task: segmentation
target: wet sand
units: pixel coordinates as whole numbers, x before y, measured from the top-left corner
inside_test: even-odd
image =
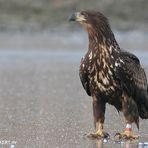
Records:
[[[67,51],[54,52],[54,51],[14,51],[0,51],[0,124],[0,142],[10,143],[12,144],[0,144],[0,146],[6,146],[10,145],[17,148],[84,148],[117,147],[136,147],[140,143],[148,142],[148,125],[146,120],[140,120],[140,130],[139,132],[134,125],[134,131],[140,135],[139,141],[132,143],[116,143],[112,140],[115,133],[123,130],[124,124],[122,114],[118,114],[114,107],[107,105],[105,125],[106,131],[110,133],[111,138],[108,142],[104,142],[97,140],[92,140],[88,139],[83,135],[94,131],[93,122],[91,98],[87,96],[81,85],[78,74],[79,64],[80,59],[83,53]],[[146,70],[148,73],[148,63],[145,63]]]

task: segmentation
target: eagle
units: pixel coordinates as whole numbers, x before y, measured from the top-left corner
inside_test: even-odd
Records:
[[[127,51],[120,48],[110,27],[108,19],[101,13],[97,11],[82,11],[80,12],[75,12],[70,16],[69,21],[75,21],[80,23],[84,28],[88,34],[89,43],[87,52],[81,60],[79,72],[80,79],[85,90],[88,95],[92,97],[94,124],[97,131],[88,135],[88,137],[99,138],[106,138],[110,136],[104,129],[104,125],[106,105],[108,103],[112,105],[116,108],[118,112],[123,112],[125,120],[125,126],[124,131],[115,135],[120,139],[136,139],[140,137],[132,131],[132,123],[135,123],[139,130],[139,118],[146,119],[148,118],[148,87],[147,80],[145,72],[140,63],[139,59],[133,54]]]

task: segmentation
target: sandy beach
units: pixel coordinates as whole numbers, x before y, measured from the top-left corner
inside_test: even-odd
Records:
[[[132,143],[126,143],[122,142],[116,143],[112,140],[115,133],[123,130],[124,124],[122,114],[119,115],[113,106],[107,105],[105,125],[106,131],[110,133],[111,138],[108,142],[87,139],[84,135],[94,131],[93,122],[91,98],[87,96],[81,85],[78,74],[79,67],[79,63],[84,51],[56,50],[14,50],[6,49],[8,50],[1,49],[0,52],[0,119],[0,146],[10,146],[14,148],[85,148],[116,147],[120,147],[124,146],[129,147],[136,147],[143,145],[147,145],[148,139],[148,133],[147,131],[148,125],[146,120],[140,120],[140,130],[138,131],[134,125],[134,131],[140,135],[139,141]],[[147,73],[148,72],[147,51],[140,52],[136,51],[142,61]]]
[[[139,132],[134,124],[133,127],[134,132],[140,135],[140,139],[131,143],[122,141],[115,142],[114,137],[115,133],[123,131],[125,126],[122,113],[118,113],[113,106],[107,104],[105,126],[106,131],[110,134],[110,140],[93,140],[86,138],[86,134],[95,131],[93,124],[92,99],[88,97],[81,84],[79,77],[79,67],[82,56],[87,52],[88,46],[88,37],[86,32],[81,28],[79,24],[69,22],[68,20],[70,15],[75,12],[85,10],[97,10],[104,14],[109,20],[111,27],[120,46],[122,48],[135,54],[140,59],[141,63],[145,70],[148,78],[148,0],[126,0],[122,1],[112,0],[100,0],[96,1],[82,0],[29,0],[1,0],[0,3],[0,148],[122,148],[148,148],[148,120],[140,120],[140,128]]]

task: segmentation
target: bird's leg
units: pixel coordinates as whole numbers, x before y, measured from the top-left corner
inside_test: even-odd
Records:
[[[96,132],[95,133],[91,133],[90,136],[92,136],[94,138],[109,138],[109,134],[108,133],[104,131],[104,123],[100,121],[98,123],[98,128]]]
[[[116,133],[115,137],[118,139],[132,140],[137,139],[140,137],[132,132],[132,128],[131,124],[127,123],[126,126],[125,130],[124,131],[120,133]]]
[[[104,123],[100,121],[98,123],[98,127],[96,132],[95,133],[91,133],[87,136],[90,138],[109,138],[109,134],[108,133],[104,131]]]
[[[98,100],[97,99],[95,96],[93,99],[93,107],[94,121],[95,129],[96,127],[96,123],[97,125],[97,131],[94,133],[89,134],[88,137],[93,138],[109,138],[109,134],[104,131],[104,125],[105,115],[104,117],[105,111],[105,103]]]
[[[139,136],[134,134],[132,131],[132,125],[131,127],[132,123],[134,123],[135,122],[137,126],[138,130],[139,128],[139,116],[137,106],[133,100],[134,99],[132,99],[125,94],[123,95],[122,104],[122,109],[125,119],[126,126],[125,130],[121,133],[117,133],[115,136],[115,138],[119,139],[123,139],[128,140],[138,139]]]

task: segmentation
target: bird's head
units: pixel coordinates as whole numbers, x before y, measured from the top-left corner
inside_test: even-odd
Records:
[[[69,19],[69,21],[74,21],[78,22],[83,25],[92,25],[94,28],[96,25],[103,24],[108,24],[108,21],[106,17],[101,13],[97,11],[82,11],[80,12],[76,12],[71,15]]]
[[[69,21],[74,21],[78,22],[88,31],[89,35],[92,35],[97,34],[105,36],[107,38],[111,35],[112,37],[112,32],[110,28],[110,26],[108,20],[103,14],[98,11],[82,11],[80,12],[76,12],[71,15],[69,19]]]

